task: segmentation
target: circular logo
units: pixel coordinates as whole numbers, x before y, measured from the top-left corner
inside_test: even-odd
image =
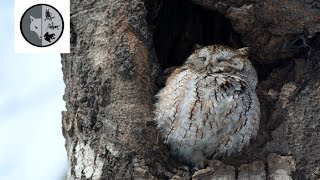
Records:
[[[27,9],[23,15],[20,22],[20,29],[22,34],[26,41],[35,46],[40,47],[46,47],[51,45],[58,41],[62,35],[64,28],[64,24],[63,19],[60,13],[57,9],[50,5],[44,4],[37,4]]]

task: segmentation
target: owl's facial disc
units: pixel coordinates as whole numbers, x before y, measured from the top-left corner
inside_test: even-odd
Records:
[[[236,71],[240,71],[242,70],[244,65],[241,59],[237,57],[236,56],[233,52],[229,51],[221,51],[217,53],[212,55],[210,58],[210,64],[214,72],[225,72]]]
[[[243,48],[236,50],[219,46],[209,46],[198,50],[187,59],[186,64],[190,65],[194,68],[200,72],[211,72],[215,73],[228,72],[232,72],[241,71],[244,69],[244,65],[247,58],[248,50],[248,48]]]

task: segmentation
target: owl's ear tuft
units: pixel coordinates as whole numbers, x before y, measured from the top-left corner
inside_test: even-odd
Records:
[[[194,51],[202,48],[205,47],[199,44],[194,44],[192,48],[193,50]]]
[[[248,55],[250,50],[250,48],[248,47],[244,47],[237,50],[241,55]]]

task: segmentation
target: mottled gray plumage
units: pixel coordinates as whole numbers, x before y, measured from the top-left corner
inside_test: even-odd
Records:
[[[172,155],[182,162],[200,167],[204,165],[207,159],[223,156],[227,156],[233,153],[240,152],[243,147],[249,144],[251,138],[256,136],[259,127],[260,115],[260,111],[259,102],[255,90],[258,81],[256,73],[248,58],[248,48],[243,48],[237,50],[222,46],[215,45],[196,50],[187,60],[184,65],[174,71],[167,80],[166,85],[156,96],[158,100],[155,106],[155,119],[157,126],[164,141],[169,147]]]

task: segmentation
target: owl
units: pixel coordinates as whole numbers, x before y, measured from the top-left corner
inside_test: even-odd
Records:
[[[164,143],[168,145],[171,155],[180,162],[196,167],[203,167],[211,159],[238,153],[249,144],[251,139],[257,135],[260,119],[260,105],[255,91],[258,80],[256,72],[248,57],[248,48],[234,49],[228,47],[217,45],[212,45],[194,51],[182,66],[173,71],[171,75],[167,79],[165,87],[156,95],[157,102],[155,104],[155,119],[159,133],[164,141]]]

